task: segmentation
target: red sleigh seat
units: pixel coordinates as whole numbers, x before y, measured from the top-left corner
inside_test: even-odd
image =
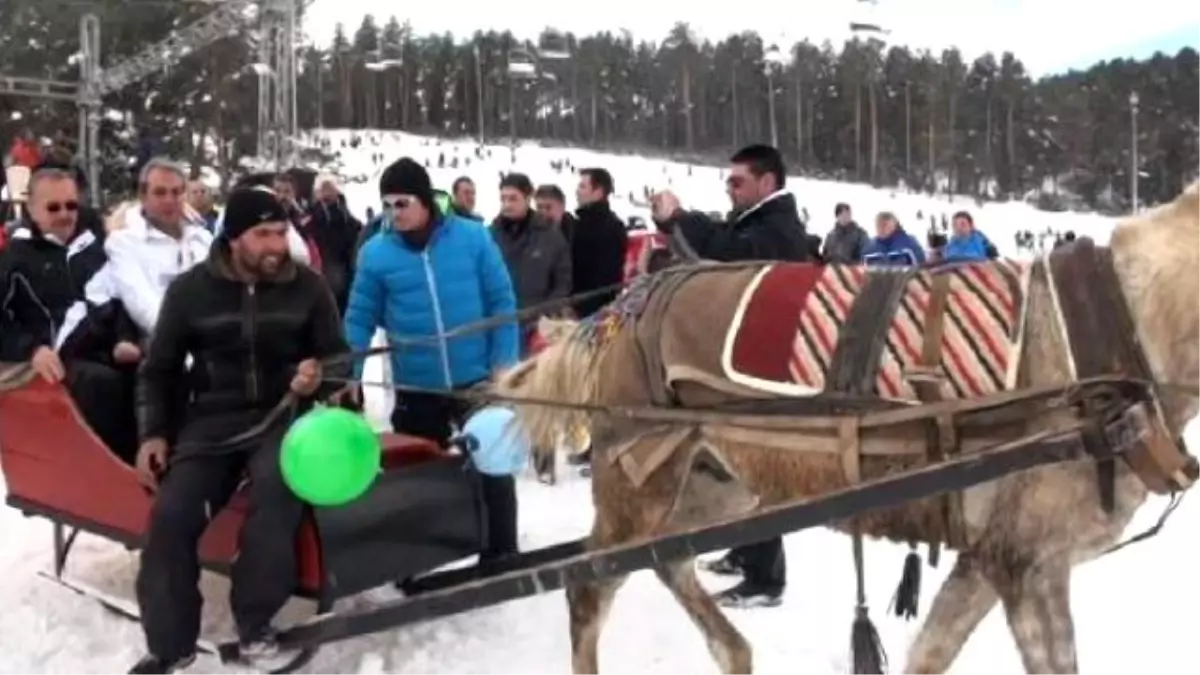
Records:
[[[0,392],[0,466],[7,484],[7,504],[30,515],[44,516],[55,522],[89,531],[136,549],[144,539],[152,498],[137,481],[134,469],[114,455],[88,427],[65,388],[36,378],[29,382]],[[237,537],[246,510],[246,495],[239,492],[210,525],[200,543],[201,563],[209,569],[225,573],[236,550]],[[446,453],[427,440],[400,434],[382,434],[385,469],[391,471],[446,457]],[[322,552],[312,517],[307,518],[297,542],[301,565],[300,594],[313,597],[323,592]]]

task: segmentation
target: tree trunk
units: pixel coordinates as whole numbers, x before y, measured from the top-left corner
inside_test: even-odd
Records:
[[[877,185],[878,145],[878,133],[877,100],[876,86],[874,81],[868,81],[869,114],[871,127],[870,146],[870,159],[869,174],[871,185]]]
[[[597,140],[598,116],[598,86],[593,82],[590,100],[590,143],[594,146]]]
[[[911,164],[912,160],[911,143],[911,107],[910,82],[906,81],[905,84],[905,166],[906,180],[911,180]]]
[[[987,187],[996,173],[993,159],[992,148],[992,134],[993,130],[992,115],[992,102],[990,93],[988,94],[985,117],[985,167],[984,186],[983,195],[990,193]]]
[[[855,142],[855,162],[854,164],[856,181],[862,179],[861,165],[862,153],[861,132],[862,116],[861,85],[855,84],[855,128],[854,132]]]
[[[692,113],[691,84],[690,69],[685,56],[682,71],[683,97],[686,147],[689,152],[694,151],[694,134]]]
[[[1022,191],[1022,187],[1019,178],[1019,171],[1016,162],[1015,153],[1014,128],[1014,106],[1011,99],[1007,102],[1006,119],[1006,149],[1007,161],[1009,168],[1009,195],[1012,196],[1014,192],[1018,193]]]
[[[735,148],[740,146],[740,130],[739,111],[738,94],[738,70],[735,64],[732,70],[731,100],[732,108],[732,143]]]
[[[956,117],[957,103],[955,95],[951,95],[949,100],[948,121],[948,146],[949,154],[948,175],[948,193],[955,194],[959,192],[958,185],[958,159],[955,155],[957,146],[957,140]]]
[[[935,195],[937,190],[936,161],[936,141],[935,112],[936,106],[931,104],[929,107],[928,128],[928,152],[927,156],[928,166],[928,177],[930,193]]]
[[[804,139],[805,134],[804,127],[803,102],[803,95],[802,93],[803,83],[797,68],[797,75],[795,84],[796,90],[795,106],[796,132],[796,144],[797,158],[800,165],[803,166],[804,162],[804,150],[805,146]]]

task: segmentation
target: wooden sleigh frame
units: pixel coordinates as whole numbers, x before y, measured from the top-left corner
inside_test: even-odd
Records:
[[[385,471],[363,498],[343,507],[309,508],[296,542],[300,573],[296,596],[316,601],[316,615],[327,613],[339,598],[469,557],[481,551],[486,537],[477,475],[462,456],[449,454],[426,440],[389,432],[382,437]],[[53,524],[53,576],[44,575],[72,590],[96,599],[109,610],[135,620],[137,610],[63,578],[70,552],[80,532],[89,532],[134,550],[143,546],[153,498],[138,482],[133,468],[112,453],[87,425],[65,387],[44,382],[24,366],[0,367],[0,463],[7,485],[7,504],[28,516],[44,517]],[[246,498],[242,489],[213,520],[198,544],[202,568],[227,576],[237,550],[238,533],[245,516]],[[281,671],[291,671],[307,663],[316,651],[308,648]]]
[[[829,523],[869,511],[952,492],[1038,466],[1090,458],[1100,462],[1119,460],[1143,447],[1152,434],[1151,389],[1145,382],[1099,377],[1064,391],[1016,392],[968,402],[947,402],[892,410],[853,413],[826,420],[691,410],[614,410],[614,414],[701,428],[715,423],[727,428],[799,432],[803,438],[837,437],[853,427],[862,433],[854,455],[906,451],[884,440],[903,427],[920,428],[950,418],[955,428],[983,430],[1026,418],[1033,411],[1087,410],[1058,429],[1001,441],[916,469],[865,480],[820,497],[794,501],[656,538],[590,552],[582,539],[526,552],[502,563],[430,572],[442,564],[478,552],[480,537],[461,536],[481,527],[477,515],[458,525],[459,541],[424,542],[433,550],[416,562],[393,557],[420,549],[420,543],[404,540],[389,550],[372,549],[367,558],[342,536],[332,539],[352,553],[334,557],[323,544],[340,523],[314,515],[297,543],[306,570],[298,594],[318,600],[320,614],[280,634],[283,646],[300,649],[300,656],[278,672],[290,671],[307,663],[320,645],[560,589],[571,583],[595,581],[661,565],[664,561],[689,557]],[[60,387],[31,379],[18,386],[0,386],[0,458],[9,486],[8,505],[55,522],[55,572],[60,574],[76,532],[82,529],[137,548],[150,500],[137,484],[131,469],[106,450],[82,422],[68,394]],[[462,475],[462,466],[428,446],[402,437],[385,439],[392,462],[409,455],[425,458],[383,474],[382,484],[441,490],[463,483],[446,482],[447,472],[420,473],[423,467],[447,467]],[[417,576],[405,598],[340,613],[326,613],[333,600],[374,585],[373,574],[390,580],[404,575],[404,568]],[[205,566],[219,572],[228,571],[227,547],[236,540],[237,502],[216,518],[200,545]],[[344,571],[348,564],[365,565],[367,574],[349,583],[330,584],[329,565]],[[429,517],[430,511],[419,507],[416,520],[399,509],[387,514],[401,530],[425,527],[413,521]],[[97,501],[85,495],[117,492],[128,497],[93,513]],[[474,489],[466,489],[455,504],[432,504],[432,508],[476,508]],[[229,662],[239,658],[236,641],[210,648]],[[364,514],[343,513],[342,534],[353,535],[353,526]],[[62,480],[66,466],[78,477],[69,482]],[[404,483],[388,484],[387,477],[402,477]],[[25,430],[28,423],[36,423],[36,433]]]

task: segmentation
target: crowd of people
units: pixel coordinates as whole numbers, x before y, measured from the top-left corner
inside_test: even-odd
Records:
[[[190,663],[199,631],[197,542],[212,515],[230,498],[244,474],[250,475],[250,509],[232,573],[232,602],[244,656],[268,665],[280,656],[270,621],[297,581],[292,542],[303,511],[280,477],[277,453],[286,424],[272,422],[272,411],[286,395],[300,400],[296,415],[320,399],[361,407],[362,359],[338,360],[365,351],[380,329],[397,345],[389,353],[392,380],[399,386],[390,420],[395,430],[447,445],[470,411],[456,394],[483,385],[535,349],[537,317],[547,314],[589,317],[616,297],[627,274],[628,227],[610,208],[615,180],[603,167],[576,169],[576,209],[571,212],[558,185],[535,186],[524,173],[506,173],[499,182],[501,210],[488,226],[476,211],[474,181],[462,176],[445,192],[436,190],[424,165],[406,156],[388,165],[379,176],[379,212],[362,224],[350,214],[336,176],[316,175],[310,192],[296,172],[253,174],[239,180],[218,212],[213,191],[167,158],[149,157],[138,169],[136,199],[110,212],[106,222],[84,201],[80,177],[69,166],[42,160],[32,165],[24,216],[6,229],[10,240],[0,253],[0,362],[29,362],[40,377],[67,387],[95,432],[132,466],[156,497],[136,588],[149,652],[131,672],[166,673]],[[914,266],[933,259],[951,262],[994,258],[997,252],[966,212],[955,213],[951,236],[928,252],[889,212],[876,215],[873,235],[858,226],[847,203],[836,206],[836,225],[823,240],[807,233],[776,148],[752,144],[733,155],[723,181],[733,209],[726,217],[687,210],[670,190],[650,195],[651,217],[676,256],[722,261],[771,260]],[[741,582],[718,595],[726,606],[778,605],[787,575],[781,538],[774,537],[707,564],[711,572],[742,575]],[[517,492],[513,476],[483,476],[489,538],[480,562],[496,562],[517,553]],[[642,273],[671,262],[668,247],[648,247],[638,266]],[[498,318],[488,330],[455,334],[457,327]]]

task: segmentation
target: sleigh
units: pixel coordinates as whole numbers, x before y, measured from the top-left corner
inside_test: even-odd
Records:
[[[687,451],[676,467],[680,486],[668,515],[683,518],[668,531],[592,549],[581,539],[526,552],[489,565],[439,569],[442,564],[477,552],[480,538],[474,488],[462,461],[405,437],[385,436],[390,468],[363,501],[338,510],[314,509],[298,542],[304,581],[296,592],[319,599],[322,614],[280,633],[281,646],[301,649],[306,659],[321,645],[566,588],[584,585],[809,528],[863,519],[925,499],[940,509],[940,501],[971,487],[1020,472],[1066,462],[1094,461],[1099,490],[1112,493],[1112,467],[1124,461],[1157,492],[1186,490],[1197,478],[1197,465],[1164,433],[1154,384],[1139,370],[1105,375],[1080,360],[1079,378],[1070,384],[995,391],[970,398],[904,403],[830,386],[822,396],[744,400],[725,405],[600,405],[510,393],[472,394],[517,405],[555,406],[622,420],[633,441],[661,457],[672,442]],[[63,390],[34,381],[6,388],[0,376],[0,452],[12,506],[55,522],[56,569],[60,571],[74,528],[95,532],[132,546],[138,546],[149,503],[130,472],[93,437]],[[768,445],[772,436],[789,449],[833,462],[848,479],[839,488],[719,515],[705,509],[739,482],[708,441],[720,434]],[[606,444],[609,480],[633,480],[656,469],[629,450],[629,441],[600,428],[594,437]],[[239,507],[236,502],[213,523],[201,546],[206,565],[221,572],[233,551]],[[411,576],[403,598],[327,614],[331,600],[392,579]],[[742,362],[735,344],[729,352],[734,365],[761,383],[778,375],[764,363]],[[1071,321],[1099,320],[1087,298],[1066,298],[1077,311]],[[225,661],[237,658],[236,641],[213,648]],[[1030,433],[1028,421],[1043,418],[1049,422]],[[657,362],[652,372],[670,372],[670,364]],[[675,370],[680,382],[698,370]],[[460,514],[448,522],[438,521],[448,510]],[[711,331],[711,325],[688,325],[696,331]],[[398,385],[401,392],[432,393]],[[709,306],[718,294],[702,293]],[[847,368],[863,361],[847,358]]]
[[[476,474],[464,465],[464,457],[447,453],[426,440],[388,432],[381,437],[385,470],[365,496],[346,506],[310,508],[296,542],[300,580],[295,595],[316,601],[318,614],[326,613],[337,599],[431,570],[478,553],[484,537]],[[111,452],[86,424],[66,389],[31,375],[23,366],[0,368],[0,464],[7,484],[7,504],[29,516],[43,517],[53,522],[53,579],[78,592],[94,597],[110,610],[136,619],[135,611],[66,579],[63,573],[72,547],[80,531],[95,534],[134,549],[143,546],[153,497],[138,483],[134,469]],[[211,523],[199,544],[201,565],[208,570],[227,576],[237,551],[237,537],[246,513],[246,493],[241,490]],[[307,649],[284,670],[296,669],[313,656]]]

